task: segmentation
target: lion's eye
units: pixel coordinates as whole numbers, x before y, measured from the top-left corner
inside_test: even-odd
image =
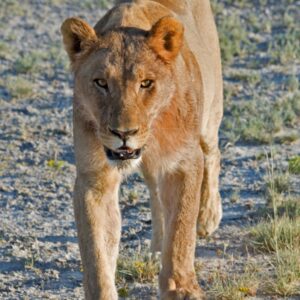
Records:
[[[150,80],[146,79],[147,80],[143,80],[141,83],[140,87],[143,88],[148,88],[152,86],[153,82],[154,81]]]
[[[94,81],[97,86],[102,88],[107,89],[108,87],[107,81],[104,79],[95,79]]]

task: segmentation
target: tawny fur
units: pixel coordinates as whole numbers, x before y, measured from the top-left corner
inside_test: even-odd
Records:
[[[204,295],[197,283],[194,268],[196,233],[203,236],[210,234],[218,227],[222,213],[218,184],[220,165],[220,153],[218,147],[218,132],[223,112],[221,66],[218,39],[215,25],[208,0],[155,0],[134,0],[118,5],[108,12],[93,28],[79,18],[70,18],[64,22],[61,29],[65,46],[71,61],[75,79],[74,92],[74,140],[77,174],[74,197],[74,205],[80,249],[84,272],[84,286],[86,299],[97,300],[113,300],[118,298],[115,283],[115,273],[121,229],[121,220],[118,201],[118,189],[123,176],[137,167],[141,168],[150,191],[153,228],[151,251],[162,251],[162,267],[159,277],[160,299],[204,299]],[[132,149],[143,148],[141,160],[108,161],[103,147],[115,150],[122,146],[122,140],[111,132],[111,127],[124,131],[133,129],[137,132],[126,141]],[[154,82],[148,89],[141,88],[141,82],[146,79]],[[95,79],[106,79],[106,88],[96,86]]]

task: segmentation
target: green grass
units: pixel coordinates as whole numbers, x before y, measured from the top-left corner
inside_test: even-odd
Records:
[[[295,174],[300,174],[300,156],[298,155],[299,156],[295,156],[289,159],[288,164],[290,173]]]
[[[45,54],[43,52],[39,51],[33,51],[20,56],[15,62],[14,67],[17,73],[33,73],[38,72],[42,69],[43,59],[45,58]]]
[[[286,66],[297,65],[300,59],[299,43],[300,37],[300,30],[297,24],[297,9],[294,1],[288,1],[285,6],[276,11],[273,3],[269,3],[265,0],[260,0],[258,4],[247,1],[226,0],[221,2],[214,0],[212,5],[218,29],[225,81],[224,98],[225,115],[221,129],[230,143],[243,142],[249,143],[264,144],[274,143],[291,144],[299,139],[299,133],[296,129],[300,127],[300,116],[299,109],[300,105],[299,90],[299,74],[290,67],[288,72]],[[278,69],[283,84],[279,85],[275,80],[266,80],[261,72],[262,67]],[[265,16],[259,13],[268,3],[273,14],[272,16]],[[236,68],[233,74],[233,62],[241,66]],[[273,91],[274,98],[270,95]]]
[[[11,55],[11,51],[9,46],[8,43],[4,42],[5,41],[0,41],[0,58],[6,59],[10,57]]]
[[[234,58],[243,54],[244,44],[247,43],[247,34],[245,28],[242,24],[239,16],[235,14],[232,14],[224,16],[220,14],[217,17],[218,29],[221,51],[221,55],[223,64],[228,64],[233,62]]]
[[[242,81],[243,84],[246,84],[252,87],[255,87],[261,80],[261,74],[258,72],[252,71],[246,70],[248,71],[240,72],[242,71],[235,72],[235,73],[231,75],[231,79],[235,80]]]
[[[283,195],[287,194],[290,190],[290,176],[288,172],[284,172],[278,171],[274,173],[272,177],[267,179],[266,181],[267,193],[267,204],[272,205],[274,201],[271,197],[277,197],[277,195]],[[277,200],[276,198],[277,202],[278,204],[278,198]]]
[[[225,116],[223,120],[223,125],[221,129],[229,141],[234,143],[237,141],[241,141],[255,143],[266,144],[281,140],[276,137],[285,127],[296,128],[300,123],[300,113],[299,109],[300,105],[300,97],[299,93],[296,93],[291,96],[274,102],[257,98],[247,101],[232,102],[225,107]],[[292,136],[288,133],[289,136],[293,142],[297,139],[297,135]]]
[[[275,143],[286,144],[291,144],[299,140],[300,108],[299,80],[297,72],[290,68],[291,73],[287,72],[284,67],[291,64],[298,64],[300,59],[299,43],[300,37],[300,30],[296,20],[297,16],[295,2],[289,1],[286,7],[274,12],[274,16],[262,18],[258,11],[267,5],[267,0],[261,0],[256,4],[242,0],[241,1],[228,0],[221,2],[212,0],[212,5],[218,29],[225,78],[224,101],[225,113],[221,130],[230,143],[242,142],[246,143],[265,144]],[[272,65],[283,68],[279,71],[282,82],[281,86],[274,80],[270,81],[265,79],[261,72],[262,66],[273,67]],[[241,68],[231,68],[234,63],[241,63]],[[274,100],[270,95],[270,91],[274,91]],[[271,12],[275,6],[271,4]]]
[[[26,8],[25,10],[26,5],[20,5],[19,1],[13,0],[6,0],[4,1],[0,1],[0,15],[1,19],[8,16],[12,17],[13,16],[18,16],[20,17],[25,15],[26,13]]]
[[[48,167],[53,169],[55,170],[59,170],[64,166],[65,162],[61,160],[52,159],[47,161],[47,165]]]
[[[131,190],[128,195],[128,200],[130,204],[135,205],[137,203],[138,199],[138,194],[135,190]]]
[[[233,190],[230,196],[230,201],[232,204],[237,203],[239,202],[240,198],[240,190],[238,189],[234,189],[236,190]]]
[[[24,78],[20,77],[14,78],[16,77],[12,77],[5,80],[6,82],[5,86],[13,99],[23,99],[32,97],[35,93],[34,92],[34,86],[32,82]]]
[[[66,53],[63,48],[61,44],[62,43],[54,43],[49,50],[48,56],[51,61],[54,61],[55,66],[61,68],[68,71],[69,61],[66,54]]]
[[[248,142],[259,143],[270,143],[272,140],[275,133],[279,132],[282,126],[283,122],[279,111],[272,110],[269,103],[265,102],[266,105],[261,105],[258,100],[254,100],[247,102],[233,103],[229,110],[230,118],[224,118],[223,123],[225,134],[229,139],[234,137],[236,141],[240,140]]]
[[[268,210],[266,215],[269,217],[271,216],[276,221],[278,217],[296,218],[300,217],[300,196],[291,194],[290,174],[288,171],[284,171],[280,169],[275,169],[274,160],[274,154],[271,149],[271,153],[267,155],[267,161],[268,165],[266,183],[266,202]]]
[[[85,1],[80,3],[84,8],[89,9],[93,9],[97,8],[106,9],[110,7],[112,3],[112,1],[106,0],[87,0]]]
[[[297,92],[299,89],[299,81],[296,75],[294,74],[290,76],[288,76],[286,83],[286,89],[290,92]]]
[[[50,4],[50,5],[57,6],[64,5],[70,3],[71,3],[74,5],[76,5],[86,9],[106,9],[110,7],[115,1],[107,0],[87,0],[83,1],[77,0],[69,1],[71,0],[49,0]]]
[[[275,35],[271,42],[269,43],[269,47],[268,52],[274,63],[282,63],[280,64],[292,63],[300,59],[299,43],[300,37],[300,31],[299,27],[295,28],[289,29],[282,33]]]

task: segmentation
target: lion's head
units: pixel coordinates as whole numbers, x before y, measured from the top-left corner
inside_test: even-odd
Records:
[[[74,108],[84,122],[94,130],[104,148],[108,160],[121,165],[126,161],[139,159],[146,144],[151,142],[151,127],[162,110],[167,106],[175,92],[174,72],[172,67],[181,47],[183,38],[183,27],[180,22],[171,17],[164,17],[156,22],[150,31],[145,31],[137,28],[123,27],[112,29],[100,34],[82,20],[77,18],[66,19],[61,28],[65,46],[72,64],[75,76],[74,101]]]

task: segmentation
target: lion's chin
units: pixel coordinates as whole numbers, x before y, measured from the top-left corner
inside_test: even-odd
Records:
[[[108,160],[109,165],[113,166],[111,167],[115,167],[124,175],[128,175],[134,171],[134,170],[139,168],[140,165],[142,160],[140,156],[139,158],[135,159],[121,160]]]

